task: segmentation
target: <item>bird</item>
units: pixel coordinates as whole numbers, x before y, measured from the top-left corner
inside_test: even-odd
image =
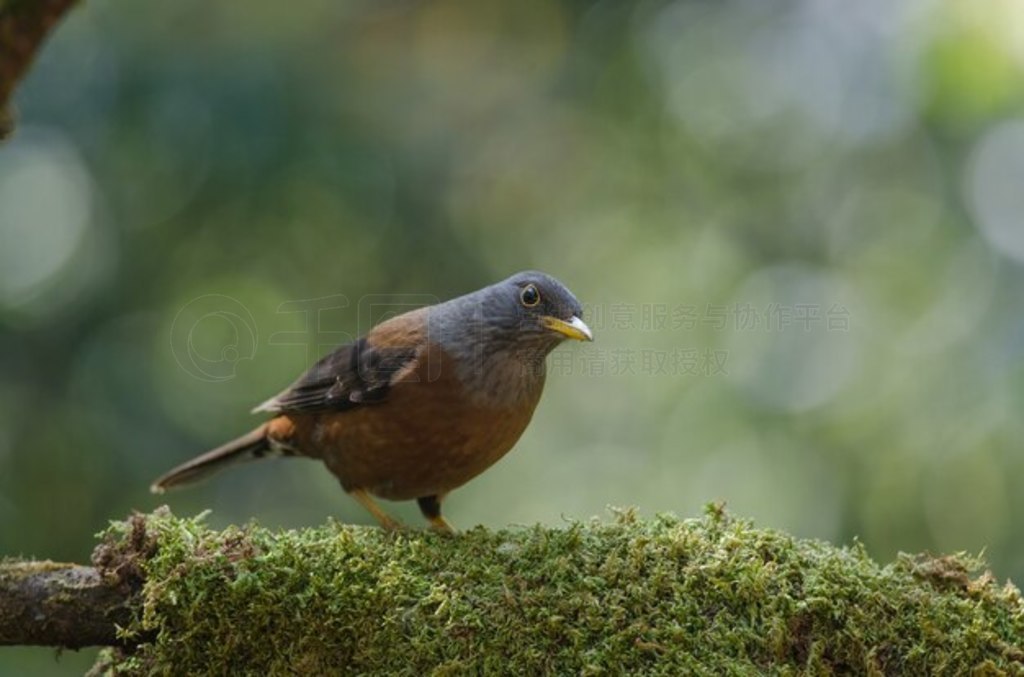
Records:
[[[512,449],[528,426],[545,386],[547,355],[564,340],[593,341],[592,331],[582,319],[582,305],[566,286],[550,275],[537,271],[524,271],[471,293],[390,317],[370,329],[366,334],[331,351],[283,391],[251,410],[268,417],[252,431],[173,468],[150,485],[154,493],[190,484],[236,463],[280,456],[320,459],[345,490],[386,529],[400,529],[402,525],[381,508],[376,499],[415,501],[431,528],[444,532],[456,531],[440,512],[445,497],[493,465]]]

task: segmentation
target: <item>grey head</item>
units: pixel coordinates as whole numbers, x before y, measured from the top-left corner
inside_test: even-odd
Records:
[[[451,300],[431,308],[431,335],[449,348],[466,348],[483,345],[491,350],[499,350],[512,347],[525,347],[544,350],[545,354],[566,339],[592,341],[592,333],[581,318],[582,306],[573,294],[557,279],[539,271],[524,271],[475,292]]]
[[[529,396],[543,386],[545,356],[566,339],[592,341],[592,333],[581,318],[582,306],[575,296],[558,279],[538,271],[524,271],[477,291],[430,308],[428,331],[431,339],[437,341],[465,367],[462,377],[476,381],[481,390],[511,397]]]

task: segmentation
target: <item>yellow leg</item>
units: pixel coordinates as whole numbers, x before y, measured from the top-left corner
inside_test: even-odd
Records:
[[[402,524],[387,514],[373,499],[368,492],[362,489],[356,489],[349,492],[367,511],[371,513],[384,529],[389,530],[396,530],[402,528]]]

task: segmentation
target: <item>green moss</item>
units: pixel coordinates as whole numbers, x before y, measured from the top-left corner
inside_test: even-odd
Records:
[[[988,574],[973,576],[981,562],[960,556],[937,559],[905,556],[885,567],[872,562],[860,547],[842,548],[753,527],[711,508],[703,519],[679,520],[668,516],[644,521],[625,511],[613,522],[492,532],[481,528],[453,537],[418,531],[398,533],[333,524],[299,531],[272,532],[255,525],[212,532],[200,518],[185,520],[163,513],[113,525],[104,535],[106,559],[116,563],[116,552],[144,571],[144,611],[125,634],[156,637],[131,656],[108,651],[100,658],[99,670],[133,673],[329,673],[430,674],[499,673],[618,674],[628,670],[659,674],[778,674],[858,672],[921,674],[1024,674],[1024,603],[1015,587],[999,587]],[[146,557],[134,554],[141,543]]]

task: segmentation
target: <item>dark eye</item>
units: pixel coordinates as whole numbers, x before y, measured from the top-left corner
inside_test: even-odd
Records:
[[[540,295],[537,289],[532,283],[523,288],[520,295],[521,301],[524,306],[531,307],[536,306],[540,300]]]

